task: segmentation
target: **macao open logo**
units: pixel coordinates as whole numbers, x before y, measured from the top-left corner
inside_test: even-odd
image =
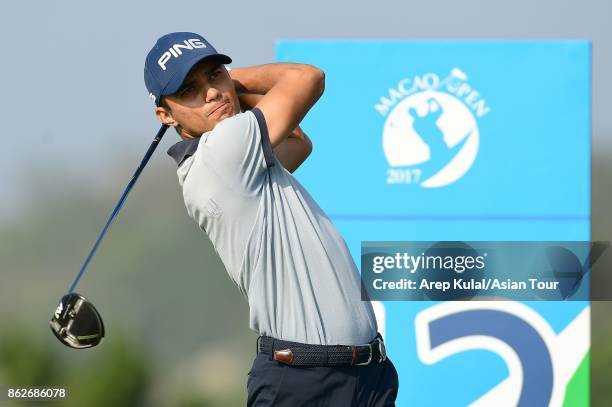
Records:
[[[469,84],[467,75],[458,68],[453,68],[449,75],[441,79],[435,72],[400,80],[396,87],[389,89],[388,95],[381,97],[379,102],[373,108],[385,118],[382,141],[384,153],[389,164],[386,183],[391,184],[414,184],[429,188],[435,188],[448,185],[456,181],[468,172],[475,160],[479,149],[480,139],[478,121],[492,110],[480,93]]]

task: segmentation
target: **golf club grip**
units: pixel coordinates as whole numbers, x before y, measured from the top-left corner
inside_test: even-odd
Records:
[[[157,133],[153,141],[149,147],[146,153],[127,186],[118,201],[110,216],[94,244],[75,279],[69,289],[68,294],[72,293],[76,287],[79,281],[94,255],[100,243],[122,206],[132,188],[135,184],[140,174],[148,162],[169,126],[165,124],[163,124]]]

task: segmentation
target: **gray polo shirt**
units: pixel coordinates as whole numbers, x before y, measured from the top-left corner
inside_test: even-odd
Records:
[[[361,300],[360,277],[345,242],[329,219],[305,189],[280,163],[273,153],[263,113],[256,108],[222,121],[211,131],[194,140],[185,140],[174,145],[168,152],[179,164],[177,173],[188,213],[208,235],[231,278],[248,301],[250,310],[250,328],[261,335],[267,335],[280,339],[315,344],[358,344],[370,342],[376,336],[377,326],[371,302]]]

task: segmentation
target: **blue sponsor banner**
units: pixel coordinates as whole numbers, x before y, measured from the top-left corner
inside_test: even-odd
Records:
[[[277,45],[277,60],[310,63],[326,70],[326,92],[302,124],[314,143],[313,154],[296,175],[331,218],[346,240],[358,265],[361,241],[518,240],[589,240],[590,212],[590,43],[585,41],[280,41]],[[384,302],[379,308],[379,321],[400,376],[399,405],[503,405],[560,405],[571,391],[571,380],[581,373],[588,350],[589,308],[586,302],[558,303],[532,303],[510,301],[479,303],[452,302],[430,303]],[[588,401],[588,388],[577,390]]]
[[[388,215],[477,215],[484,219],[522,215],[553,220],[589,220],[590,121],[590,47],[588,42],[406,41],[280,41],[277,48],[277,60],[311,63],[325,69],[327,90],[304,124],[316,141],[314,153],[300,177],[330,214],[359,218]],[[325,173],[325,183],[319,182],[321,173]]]

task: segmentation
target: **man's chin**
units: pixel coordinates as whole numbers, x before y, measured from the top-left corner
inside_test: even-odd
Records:
[[[215,126],[219,123],[228,118],[235,116],[235,113],[232,111],[228,111],[230,112],[224,113],[217,118],[214,125]]]

